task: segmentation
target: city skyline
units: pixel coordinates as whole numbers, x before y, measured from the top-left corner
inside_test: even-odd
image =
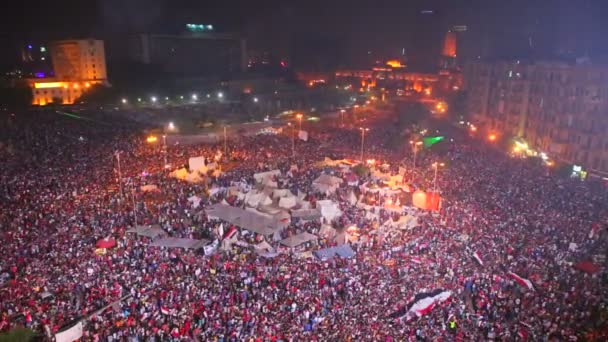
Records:
[[[260,4],[237,0],[218,3],[191,1],[172,2],[161,0],[144,1],[138,0],[125,1],[109,0],[86,3],[65,0],[51,4],[40,2],[35,6],[17,4],[3,12],[0,28],[0,37],[10,45],[22,44],[26,42],[74,38],[112,39],[125,33],[177,33],[184,30],[185,23],[211,23],[218,31],[239,33],[247,39],[250,48],[269,51],[282,57],[298,57],[306,59],[317,54],[325,58],[334,58],[337,65],[360,65],[374,59],[394,58],[403,55],[415,62],[428,60],[428,56],[439,55],[444,33],[454,26],[466,27],[466,32],[459,32],[459,48],[463,58],[494,57],[548,58],[565,55],[590,55],[598,62],[603,62],[607,50],[600,43],[608,28],[601,20],[608,6],[599,0],[588,0],[574,3],[569,1],[536,2],[514,1],[503,3],[474,0],[452,1],[358,1],[333,1],[329,4],[318,1],[268,1]],[[334,51],[320,51],[319,46],[331,45]],[[3,55],[4,63],[8,63],[8,57]]]

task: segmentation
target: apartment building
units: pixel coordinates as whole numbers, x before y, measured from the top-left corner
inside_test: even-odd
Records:
[[[608,174],[608,136],[606,132],[608,128],[608,67],[560,63],[521,63],[517,61],[501,62],[478,62],[465,65],[464,84],[468,98],[467,104],[469,113],[474,121],[488,130],[503,135],[523,138],[535,149],[541,151],[558,160],[572,164],[581,165],[587,170],[600,174]]]

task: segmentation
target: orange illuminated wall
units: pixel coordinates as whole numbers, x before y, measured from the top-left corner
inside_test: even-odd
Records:
[[[457,38],[456,33],[449,31],[445,34],[444,42],[442,51],[442,55],[448,57],[456,57],[457,55]]]
[[[64,82],[55,81],[39,82],[33,81],[30,85],[33,94],[32,105],[39,105],[43,106],[51,103],[72,104],[89,88],[94,84],[102,83],[100,82],[76,82],[62,81]]]

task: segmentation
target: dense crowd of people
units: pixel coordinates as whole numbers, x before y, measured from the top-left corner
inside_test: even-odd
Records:
[[[440,152],[429,149],[418,153],[414,170],[412,152],[391,149],[386,138],[396,127],[369,119],[371,129],[366,137],[366,153],[395,173],[404,168],[406,181],[417,189],[428,190],[435,187],[432,162],[446,162],[436,178],[443,204],[438,212],[418,212],[419,226],[385,236],[377,233],[378,227],[396,213],[380,207],[374,216],[347,200],[349,191],[365,197],[359,185],[372,179],[369,173],[358,177],[356,186],[343,183],[334,194],[316,193],[311,184],[322,172],[344,177],[342,169],[317,166],[325,158],[358,158],[360,131],[319,124],[309,127],[310,141],[296,141],[296,154],[292,155],[290,134],[263,135],[230,140],[222,176],[191,184],[168,176],[171,171],[187,164],[189,157],[203,155],[213,160],[224,145],[161,146],[147,143],[141,132],[107,120],[87,120],[40,112],[4,116],[0,172],[0,234],[3,248],[0,258],[0,332],[23,325],[50,339],[61,329],[83,319],[83,341],[443,341],[526,341],[605,340],[608,336],[608,284],[605,273],[607,197],[605,186],[558,177],[544,166],[508,156],[461,135]],[[222,241],[219,225],[228,230],[229,223],[208,219],[204,208],[225,201],[237,206],[243,204],[222,190],[211,196],[209,189],[239,184],[254,185],[253,173],[282,169],[279,187],[306,194],[308,202],[327,199],[338,202],[343,215],[329,224],[339,232],[348,226],[357,226],[358,242],[351,242],[355,257],[321,260],[284,249],[271,257],[261,255],[243,243],[207,255],[201,250],[150,247],[150,239],[125,233],[132,226],[158,224],[169,236]],[[409,319],[389,315],[405,307],[417,294],[438,289],[451,291],[451,297],[423,315]],[[308,221],[292,218],[282,237],[302,232],[320,234],[321,219]],[[246,243],[265,239],[238,227],[239,238]],[[333,239],[324,238],[304,248],[311,250],[337,245]],[[97,240],[115,238],[117,245],[106,250],[95,249]],[[598,268],[584,271],[573,266],[583,261]],[[194,210],[187,198],[201,196],[200,206]],[[530,288],[513,279],[510,273],[531,281]],[[142,192],[142,185],[157,185],[158,192]],[[416,211],[403,205],[402,213]],[[385,198],[377,194],[376,202],[383,203]],[[277,248],[276,240],[265,240]]]

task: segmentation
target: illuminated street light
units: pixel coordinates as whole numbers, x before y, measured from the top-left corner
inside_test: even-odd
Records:
[[[413,141],[408,142],[413,146],[414,150],[413,166],[413,170],[415,170],[416,166],[416,160],[417,156],[418,146],[422,145],[422,142],[420,141],[415,142]]]
[[[496,134],[493,134],[493,133],[489,135],[488,138],[490,141],[495,141],[497,138]]]
[[[292,123],[290,122],[289,121],[288,126],[292,128],[291,131],[292,135],[292,157],[295,157],[295,131],[294,127],[292,127]]]
[[[175,128],[175,126],[173,122],[169,122],[168,127],[170,130],[174,130]]]
[[[126,104],[128,102],[126,98],[124,98],[120,101],[124,104]]]
[[[154,96],[153,97],[152,95],[151,100],[154,104],[157,100],[158,99]]]
[[[298,119],[299,123],[299,131],[303,130],[302,129],[302,121],[303,115],[301,114],[297,114],[296,117]]]
[[[137,101],[140,102],[143,100],[141,98],[137,98]]]
[[[168,101],[169,99],[169,97],[165,97],[165,100]]]
[[[434,162],[432,165],[435,170],[434,175],[434,184],[433,188],[434,188],[433,192],[437,193],[437,176],[439,167],[442,167],[446,164],[442,163]]]
[[[221,99],[222,97],[223,99],[223,95],[224,96],[222,92],[218,92],[217,97]]]
[[[180,99],[183,100],[184,98],[183,94],[182,96],[181,94]]]
[[[206,97],[209,98],[212,96],[209,94],[207,94]]]
[[[364,143],[365,133],[369,131],[371,129],[367,128],[360,127],[359,129],[361,132],[361,153],[360,157],[361,163],[363,163],[364,151]]]
[[[198,98],[197,94],[192,94],[192,100],[195,100],[195,102]]]
[[[253,100],[254,103],[257,103],[259,101],[257,97],[254,97]]]
[[[157,141],[157,137],[153,135],[149,136],[148,136],[146,140],[149,143],[155,143]]]
[[[341,126],[344,126],[344,118],[345,110],[343,109],[340,110],[341,116]]]

